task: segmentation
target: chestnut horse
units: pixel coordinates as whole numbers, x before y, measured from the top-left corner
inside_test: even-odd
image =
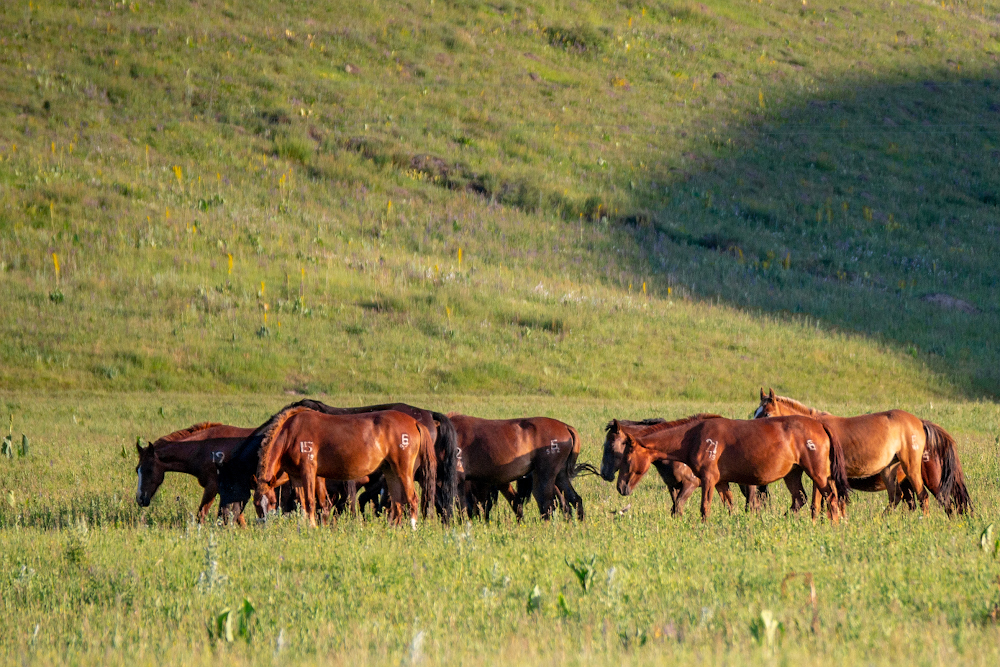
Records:
[[[783,417],[766,420],[694,419],[680,426],[653,428],[643,436],[634,436],[624,433],[625,446],[618,472],[617,489],[623,495],[629,495],[655,461],[679,461],[688,465],[701,482],[702,494],[701,511],[703,520],[707,520],[713,490],[717,485],[731,482],[758,486],[805,471],[814,482],[812,514],[814,520],[826,500],[830,519],[836,522],[840,515],[839,497],[846,497],[849,491],[845,470],[843,452],[838,441],[820,422],[804,417]]]
[[[589,466],[576,464],[580,451],[580,440],[575,428],[557,420],[543,417],[491,420],[452,413],[447,415],[456,429],[460,451],[460,467],[464,480],[471,482],[473,487],[488,491],[489,487],[496,487],[511,500],[515,513],[520,513],[516,501],[518,494],[510,489],[510,484],[531,473],[531,490],[543,519],[549,519],[555,507],[557,489],[563,495],[563,511],[570,517],[574,508],[579,519],[584,520],[583,500],[571,485],[571,479]],[[477,508],[473,506],[466,509],[473,514]]]
[[[285,411],[299,407],[304,407],[326,414],[342,415],[359,414],[388,410],[394,410],[407,414],[421,422],[431,435],[437,465],[420,470],[418,479],[423,489],[422,497],[426,512],[435,506],[445,522],[449,521],[456,502],[458,482],[457,477],[459,451],[454,427],[445,415],[401,403],[385,404],[351,408],[337,408],[309,398],[286,406],[256,429],[220,470],[220,516],[234,517],[242,524],[242,508],[250,498],[254,475],[257,468],[263,433],[272,428],[274,421],[281,418]],[[362,507],[366,497],[362,494]]]
[[[391,500],[390,520],[397,524],[402,518],[404,505],[409,507],[411,520],[414,526],[419,512],[414,477],[417,467],[429,468],[435,465],[433,443],[427,429],[411,416],[395,411],[383,411],[353,415],[329,415],[301,406],[283,411],[281,415],[263,435],[256,477],[256,494],[266,515],[268,497],[282,472],[287,473],[311,524],[316,525],[316,493],[317,477],[345,481],[361,478],[381,469],[386,480]]]
[[[139,459],[136,469],[138,477],[136,501],[139,506],[147,508],[164,479],[165,472],[180,472],[195,476],[204,490],[197,515],[198,521],[203,522],[218,492],[218,467],[228,461],[233,453],[254,430],[215,423],[204,422],[166,435],[144,448],[136,443]]]
[[[886,489],[889,496],[889,509],[894,508],[904,496],[911,507],[915,507],[914,494],[927,513],[927,494],[923,487],[929,488],[950,516],[954,507],[960,514],[973,511],[953,438],[940,426],[900,410],[844,418],[811,408],[793,399],[775,395],[772,389],[767,395],[760,389],[760,404],[755,413],[758,418],[785,415],[806,415],[821,422],[838,437],[844,449],[848,476],[852,487],[859,490],[876,492]]]
[[[711,414],[699,414],[671,422],[658,418],[651,418],[640,421],[620,420],[613,420],[605,426],[606,436],[600,474],[605,481],[613,481],[615,474],[620,466],[626,443],[625,434],[640,436],[650,431],[652,427],[669,428],[720,416]],[[656,461],[652,464],[668,488],[672,501],[671,515],[676,516],[681,514],[686,500],[700,485],[700,481],[686,464],[676,461]],[[723,498],[731,497],[727,486],[725,491],[718,489]]]

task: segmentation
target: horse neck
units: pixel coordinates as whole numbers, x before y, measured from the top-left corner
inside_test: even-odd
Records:
[[[647,452],[653,462],[669,460],[681,460],[685,458],[683,454],[685,438],[688,428],[677,428],[664,431],[660,431],[646,438],[641,437],[637,439],[638,444]]]
[[[270,480],[277,477],[278,464],[283,453],[284,446],[284,439],[279,433],[272,441],[261,458],[258,466],[257,475],[258,481]]]
[[[178,442],[169,442],[160,444],[155,447],[156,458],[166,471],[187,473],[197,475],[199,471],[194,460],[195,448],[188,442],[182,441]]]

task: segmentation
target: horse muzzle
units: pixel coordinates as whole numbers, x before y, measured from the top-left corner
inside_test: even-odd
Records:
[[[136,501],[139,506],[144,508],[149,506],[151,502],[151,498],[149,496],[142,494],[136,494]]]

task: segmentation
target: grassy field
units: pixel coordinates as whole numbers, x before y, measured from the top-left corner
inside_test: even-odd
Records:
[[[995,396],[998,390],[996,281],[999,6],[995,3],[716,2],[710,3],[420,2],[166,4],[8,3],[1,10],[0,88],[6,103],[0,111],[0,386],[51,389],[475,393],[740,399],[765,379],[787,393],[835,400],[847,382],[876,401]]]
[[[681,519],[669,518],[669,497],[660,481],[650,478],[628,500],[594,476],[577,481],[589,515],[585,523],[541,522],[533,506],[520,527],[505,507],[492,525],[421,523],[416,531],[388,528],[382,520],[341,520],[335,527],[307,530],[296,516],[245,530],[199,527],[191,521],[200,492],[191,478],[170,474],[150,509],[139,512],[134,502],[134,433],[150,437],[198,420],[216,418],[239,424],[256,424],[284,403],[282,396],[225,399],[204,395],[149,395],[123,401],[117,396],[8,394],[2,404],[17,415],[13,430],[31,434],[28,458],[0,459],[0,598],[5,621],[0,628],[0,662],[99,664],[410,664],[415,642],[426,663],[495,664],[530,661],[563,664],[659,664],[675,658],[720,663],[996,664],[1000,626],[987,615],[1000,601],[996,527],[989,542],[980,539],[988,524],[1000,524],[996,436],[1000,414],[994,404],[942,403],[905,406],[943,424],[957,436],[977,514],[951,521],[935,506],[927,519],[903,510],[883,518],[884,495],[856,494],[846,525],[783,516],[790,496],[780,489],[771,508],[759,515],[727,514],[717,503],[707,525],[700,524],[695,502]],[[681,415],[706,408],[744,417],[753,403],[664,403],[545,398],[510,399],[409,397],[414,403],[490,416],[548,414],[577,425],[583,437],[583,460],[598,463],[604,421],[613,416]],[[211,638],[209,629],[226,608],[231,609],[233,642]],[[592,579],[586,592],[567,562],[586,565],[595,556]],[[240,636],[240,613],[245,598],[254,606],[249,637]],[[803,578],[781,583],[792,573],[811,573],[817,596],[815,613]],[[855,403],[824,406],[846,413],[873,407]],[[330,398],[334,402],[381,399],[375,396]],[[769,641],[763,618],[778,624]],[[536,585],[537,610],[528,609]]]
[[[12,458],[0,457],[0,663],[91,664],[454,663],[660,664],[674,659],[716,663],[996,664],[998,660],[1000,493],[1000,310],[997,303],[1000,218],[1000,9],[998,1],[722,0],[705,1],[435,0],[340,2],[19,2],[0,4],[0,428],[11,420]],[[241,531],[191,523],[199,493],[193,480],[170,477],[149,511],[135,507],[134,444],[205,419],[254,426],[300,394],[346,405],[393,399],[484,416],[552,415],[580,428],[586,461],[597,463],[602,423],[612,417],[678,416],[705,409],[746,418],[760,384],[843,414],[900,407],[937,422],[957,436],[977,514],[948,521],[938,507],[926,519],[903,510],[882,518],[883,497],[858,494],[846,526],[784,516],[787,492],[760,515],[668,516],[669,497],[654,479],[626,500],[598,478],[579,479],[588,521],[514,524],[507,509],[496,523],[394,530],[369,519],[309,532],[294,517]],[[593,558],[592,581],[585,591],[574,572]]]

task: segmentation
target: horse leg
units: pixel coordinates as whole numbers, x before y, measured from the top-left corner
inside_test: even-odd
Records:
[[[701,512],[703,522],[707,522],[709,513],[713,490],[718,482],[720,476],[717,468],[706,468],[702,472],[700,481],[702,489]]]
[[[218,492],[218,484],[217,479],[210,479],[203,485],[204,489],[197,516],[198,523],[204,523],[210,510],[210,508]]]
[[[317,504],[320,509],[320,520],[323,525],[327,525],[332,514],[333,502],[328,492],[325,479],[320,478],[316,478],[316,486]]]
[[[296,489],[299,494],[300,503],[304,510],[310,527],[318,527],[316,515],[317,509],[316,497],[317,493],[316,488],[316,478],[314,474],[306,474],[304,478],[300,480]]]
[[[801,468],[794,468],[790,473],[783,478],[786,486],[792,497],[792,504],[790,510],[792,513],[796,513],[805,505],[807,497],[801,480],[802,472]]]
[[[922,467],[923,463],[922,459],[926,442],[921,443],[925,436],[922,431],[919,436],[915,434],[911,435],[909,443],[905,443],[898,453],[902,469],[913,488],[914,495],[919,499],[923,513],[926,517],[929,513],[929,494],[923,480]]]
[[[577,518],[580,522],[584,520],[584,510],[582,498],[575,490],[568,475],[561,473],[556,480],[557,489],[559,488],[567,502],[567,506],[564,508],[567,518],[572,518],[574,508],[576,511]]]
[[[536,470],[533,475],[533,494],[538,505],[541,516],[543,520],[550,520],[554,508],[555,475],[545,474],[542,471]]]
[[[731,515],[735,508],[734,501],[731,489],[729,483],[718,483],[716,488],[724,505]]]
[[[353,480],[347,482],[347,488],[346,493],[347,497],[346,502],[346,507],[349,508],[350,514],[352,518],[357,518],[358,512],[357,483]]]
[[[532,495],[533,479],[530,475],[517,479],[515,484],[516,492],[516,506],[511,506],[514,510],[516,518],[519,523],[523,521],[525,504]]]

